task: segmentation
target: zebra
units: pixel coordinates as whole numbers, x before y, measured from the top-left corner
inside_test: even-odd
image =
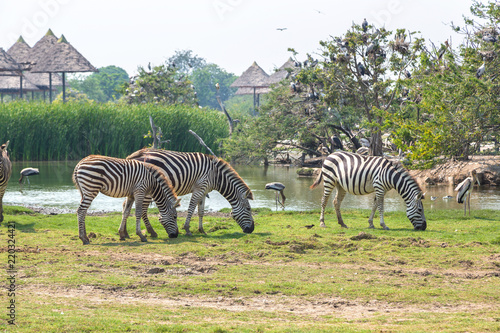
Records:
[[[347,228],[343,221],[340,211],[340,205],[347,192],[356,195],[362,195],[375,192],[374,202],[369,220],[369,228],[373,228],[373,218],[378,207],[380,214],[380,224],[385,230],[389,229],[384,222],[383,215],[384,209],[383,205],[385,193],[391,189],[395,188],[403,198],[407,207],[406,214],[416,230],[426,230],[426,221],[422,204],[423,194],[419,186],[407,171],[391,163],[388,159],[378,156],[364,156],[352,153],[339,151],[329,155],[324,162],[320,173],[310,188],[315,188],[324,180],[324,191],[321,206],[320,226],[325,227],[324,218],[325,208],[333,188],[338,189],[333,201],[338,221],[342,227]]]
[[[152,198],[156,203],[161,213],[160,222],[164,227],[170,238],[178,237],[177,214],[176,209],[180,201],[173,190],[170,182],[164,175],[159,168],[153,165],[134,160],[129,160],[97,155],[90,155],[79,162],[75,167],[73,175],[73,181],[80,193],[82,198],[77,212],[79,231],[79,237],[85,245],[90,243],[86,234],[85,223],[85,216],[92,201],[100,192],[108,196],[134,198],[136,203],[136,233],[144,243],[148,240],[141,232],[140,223],[142,204],[146,195]],[[121,241],[128,237],[120,228],[119,232]]]
[[[4,220],[3,211],[3,197],[5,193],[7,186],[9,180],[11,175],[12,170],[12,166],[7,150],[9,144],[9,140],[7,142],[1,145],[0,150],[0,223]]]
[[[253,200],[253,195],[250,189],[234,169],[225,161],[214,156],[201,153],[187,153],[158,149],[144,148],[129,155],[126,159],[140,160],[158,166],[170,180],[176,193],[180,196],[192,193],[187,216],[184,226],[187,235],[193,235],[190,231],[190,221],[196,206],[198,206],[199,224],[199,232],[204,233],[202,222],[206,195],[212,190],[216,190],[228,200],[232,207],[232,216],[245,233],[252,233],[254,229],[254,221],[251,213],[251,209],[248,199]],[[147,209],[150,199],[146,197],[142,212],[142,217],[148,231],[152,237],[156,237],[156,233],[149,222],[147,216]],[[131,198],[127,198],[124,204],[124,211],[129,211],[132,204]],[[126,215],[123,216],[121,230],[126,230]]]

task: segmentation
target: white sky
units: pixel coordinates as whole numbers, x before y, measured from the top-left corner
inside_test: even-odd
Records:
[[[135,73],[138,65],[146,66],[150,62],[155,65],[162,63],[178,50],[190,49],[196,54],[238,76],[255,61],[268,73],[285,62],[291,54],[287,50],[290,46],[299,52],[299,60],[304,59],[306,53],[315,53],[319,48],[319,41],[343,34],[354,21],[359,24],[366,17],[369,22],[389,29],[404,28],[420,31],[425,38],[433,41],[437,45],[452,36],[453,45],[459,45],[460,36],[453,33],[447,23],[463,24],[462,15],[470,16],[470,0],[316,0],[178,0],[174,1],[132,0],[0,0],[0,46],[7,50],[21,34],[31,47],[51,28],[58,38],[62,34],[96,67],[115,65],[123,68],[131,75]],[[281,32],[276,28],[288,28]]]

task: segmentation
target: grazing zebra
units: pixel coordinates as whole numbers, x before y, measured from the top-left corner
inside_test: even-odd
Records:
[[[187,235],[192,235],[189,229],[191,218],[197,205],[198,206],[199,224],[199,232],[204,233],[202,222],[206,195],[212,190],[216,190],[228,200],[232,207],[232,216],[245,233],[252,233],[254,229],[254,223],[248,199],[253,199],[253,195],[250,189],[233,168],[225,161],[214,156],[201,153],[187,153],[156,149],[145,148],[130,155],[127,159],[139,160],[158,166],[170,180],[174,189],[179,196],[192,193],[187,216],[184,226]],[[148,197],[144,202],[142,217],[149,233],[155,238],[156,234],[147,218],[147,207],[150,201]],[[132,203],[131,197],[124,204],[124,211],[129,210]],[[123,217],[121,230],[126,229],[126,216]]]
[[[0,222],[2,222],[4,218],[3,215],[3,197],[6,190],[7,185],[11,175],[12,169],[11,162],[8,155],[7,148],[9,144],[9,140],[7,142],[1,145],[0,150]]]
[[[79,228],[79,236],[84,245],[89,243],[85,227],[85,216],[92,201],[100,192],[108,196],[134,198],[136,203],[136,233],[143,242],[147,241],[145,236],[141,234],[140,223],[142,203],[146,195],[153,198],[161,213],[160,222],[164,227],[170,238],[178,237],[177,213],[175,208],[179,206],[179,202],[169,180],[163,174],[160,169],[153,165],[133,160],[128,160],[96,155],[90,155],[79,162],[74,169],[73,181],[80,192],[82,199],[77,211]],[[120,228],[120,240],[124,239],[129,235],[123,233]]]
[[[343,152],[335,152],[327,157],[323,164],[322,171],[311,187],[312,190],[324,180],[324,193],[322,199],[320,226],[324,227],[324,211],[333,188],[337,189],[336,197],[333,202],[339,224],[343,227],[347,228],[342,219],[340,211],[340,205],[347,192],[356,195],[362,195],[375,192],[375,200],[369,220],[369,228],[373,228],[373,217],[378,206],[380,214],[380,224],[385,230],[390,229],[384,224],[383,213],[384,209],[383,204],[385,193],[391,189],[395,188],[403,198],[407,207],[407,215],[416,230],[426,230],[426,221],[421,200],[423,196],[422,192],[418,185],[406,170],[397,167],[385,158],[376,156],[362,156],[358,154]]]

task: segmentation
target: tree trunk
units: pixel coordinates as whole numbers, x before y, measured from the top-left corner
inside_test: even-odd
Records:
[[[376,130],[376,131],[372,133],[370,146],[371,154],[371,155],[376,156],[382,156],[383,154],[382,147],[383,147],[381,134],[380,130]]]

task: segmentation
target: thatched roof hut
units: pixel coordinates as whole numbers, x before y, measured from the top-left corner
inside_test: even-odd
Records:
[[[294,60],[290,57],[282,66],[278,68],[278,70],[271,75],[269,77],[269,83],[272,84],[277,83],[289,77],[290,72],[296,68]]]
[[[242,75],[231,84],[231,87],[240,87],[263,88],[267,88],[269,85],[268,81],[269,75],[254,61],[252,65],[248,69],[242,73]]]
[[[97,72],[98,70],[84,57],[69,43],[63,34],[52,47],[49,48],[44,55],[40,55],[31,71],[33,73],[62,73],[63,101],[65,101],[65,73],[84,72]],[[53,37],[47,40],[47,45],[53,41]]]
[[[63,34],[48,52],[38,59],[37,60],[35,65],[30,72],[37,73],[63,73],[86,72],[97,72],[98,70],[67,41]]]
[[[20,65],[2,48],[0,48],[0,76],[18,76],[22,75]]]
[[[36,64],[43,57],[50,52],[50,51],[57,42],[58,38],[54,34],[50,28],[45,35],[31,48],[29,56],[31,61]]]
[[[21,35],[18,40],[6,51],[17,63],[21,65],[21,70],[29,70],[34,63],[31,59],[30,52],[31,52],[31,48],[24,40]]]

